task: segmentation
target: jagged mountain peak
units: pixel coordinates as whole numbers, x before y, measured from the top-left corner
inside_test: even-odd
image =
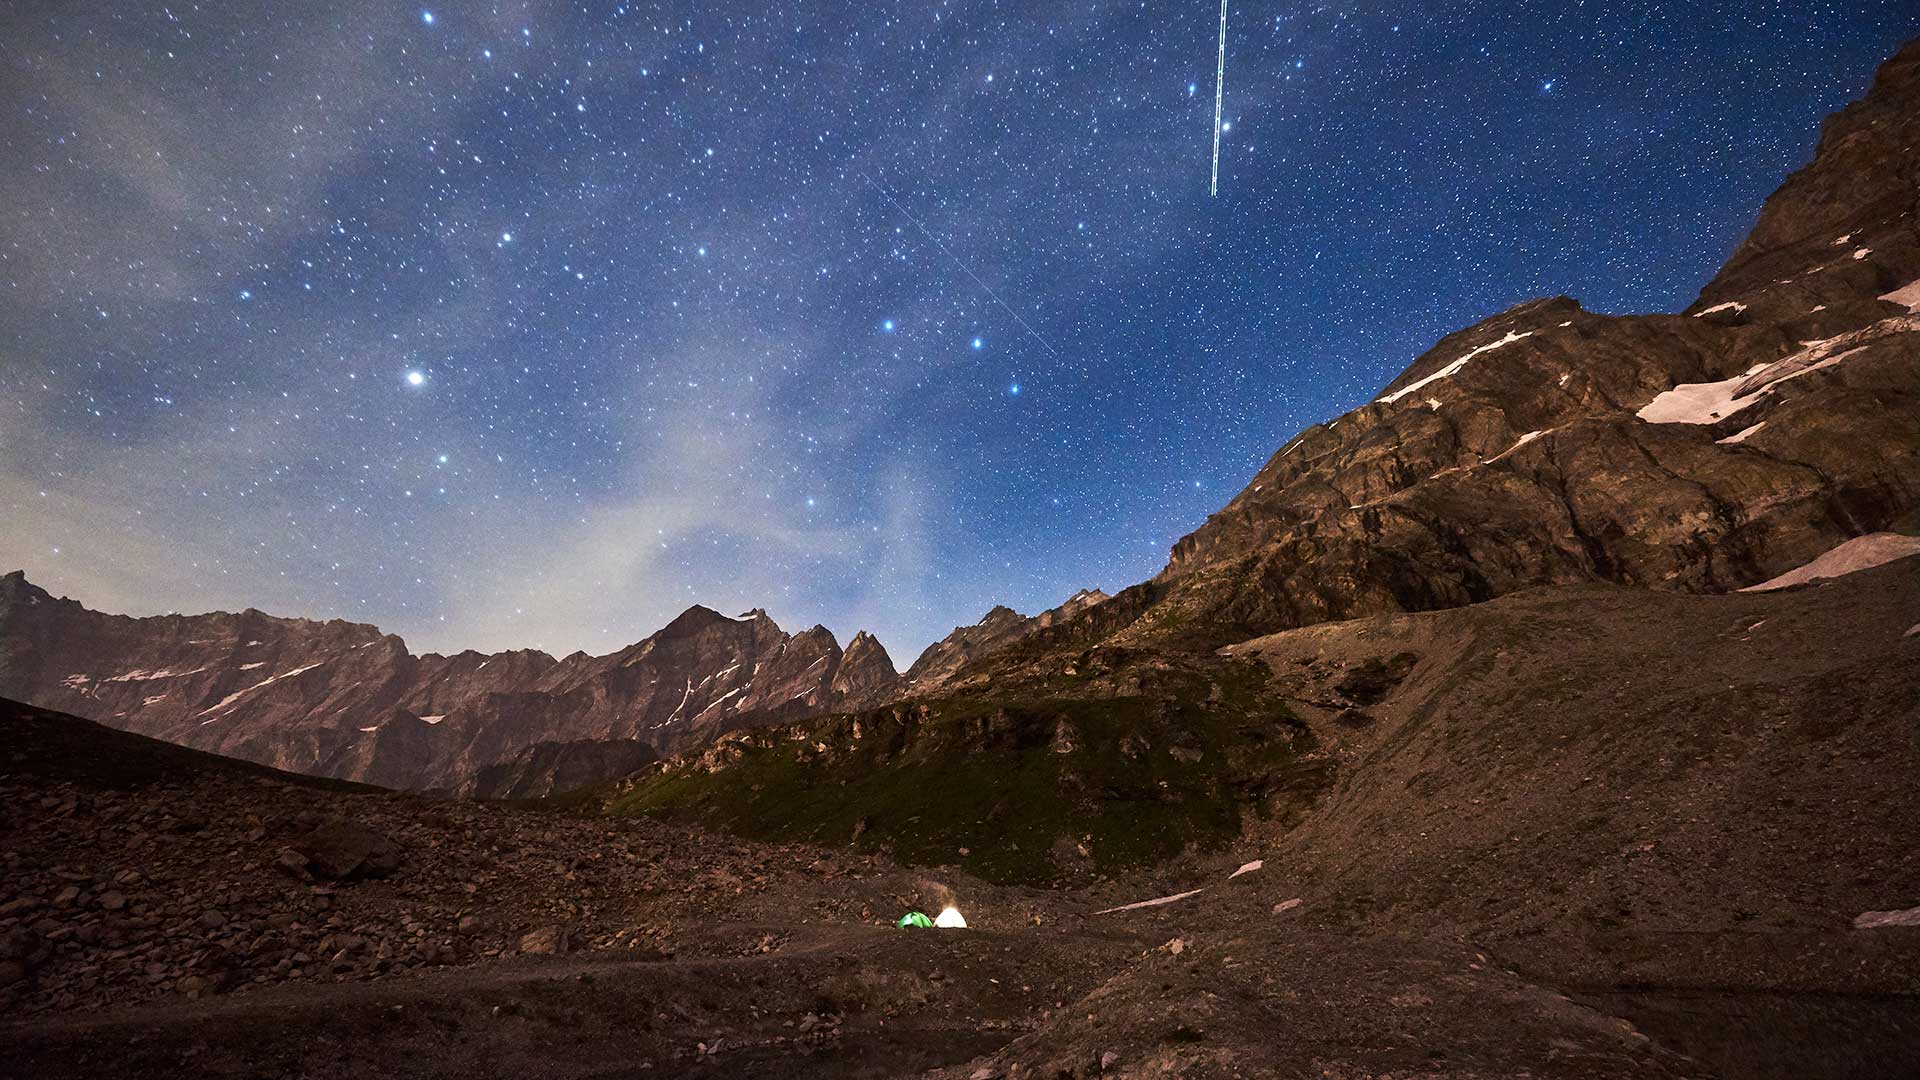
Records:
[[[689,635],[719,624],[736,624],[739,620],[732,619],[711,608],[695,603],[687,608],[652,636],[656,638],[667,638]]]

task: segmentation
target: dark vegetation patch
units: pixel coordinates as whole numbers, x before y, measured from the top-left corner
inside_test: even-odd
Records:
[[[1361,706],[1372,706],[1387,698],[1404,680],[1418,662],[1418,655],[1410,652],[1401,652],[1389,658],[1374,657],[1357,666],[1343,677],[1335,687],[1343,696]]]
[[[920,702],[729,736],[700,757],[676,761],[627,785],[608,810],[703,823],[760,839],[840,844],[885,851],[906,864],[957,866],[995,883],[1048,884],[1080,876],[1086,868],[1108,874],[1168,859],[1188,847],[1215,849],[1239,834],[1244,813],[1285,816],[1300,813],[1323,784],[1322,766],[1300,760],[1312,738],[1302,723],[1264,695],[1265,670],[1243,661],[1205,673],[1155,673],[1153,694],[1105,698],[971,696]]]

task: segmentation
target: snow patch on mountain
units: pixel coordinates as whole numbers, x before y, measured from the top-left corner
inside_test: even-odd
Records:
[[[152,671],[144,670],[136,670],[106,679],[107,682],[145,681],[166,678],[176,678],[198,673],[207,670],[204,666],[178,672],[164,669]]]
[[[1821,579],[1838,577],[1920,554],[1920,537],[1887,532],[1880,532],[1853,538],[1828,551],[1805,565],[1756,585],[1739,590],[1743,592],[1771,591]]]
[[[1882,295],[1878,299],[1902,305],[1911,312],[1920,313],[1920,278],[1902,287]]]
[[[1477,356],[1503,347],[1533,335],[1534,331],[1517,332],[1509,331],[1503,338],[1471,350],[1439,370],[1399,390],[1377,399],[1378,403],[1391,404],[1437,380],[1448,377],[1458,372],[1468,361]]]
[[[1745,374],[1728,379],[1705,383],[1680,384],[1660,394],[1636,413],[1639,418],[1649,423],[1672,423],[1711,424],[1746,407],[1759,399],[1764,391],[1757,392],[1745,398],[1737,398],[1735,392],[1752,376],[1764,370],[1767,365],[1761,364],[1749,369]]]
[[[1488,465],[1504,458],[1545,434],[1546,430],[1535,430],[1527,433],[1520,437],[1518,441],[1506,450],[1487,461]]]
[[[1863,329],[1827,339],[1803,342],[1801,349],[1775,362],[1753,366],[1744,375],[1709,383],[1682,384],[1660,394],[1637,412],[1639,418],[1650,423],[1711,424],[1750,406],[1782,383],[1838,364],[1864,350],[1868,344],[1883,337],[1920,330],[1920,318],[1907,316],[1882,320]]]
[[[244,696],[278,681],[296,676],[320,666],[326,662],[325,660],[312,663],[282,674],[273,676],[246,688],[228,695],[215,705],[201,712],[200,716],[210,716],[227,708]],[[202,726],[220,718],[213,717],[202,722]]]

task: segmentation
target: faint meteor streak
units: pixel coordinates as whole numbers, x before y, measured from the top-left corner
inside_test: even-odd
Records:
[[[1040,336],[1028,322],[1014,309],[998,296],[992,288],[954,255],[952,251],[915,216],[903,206],[883,187],[862,170],[859,174],[889,203],[916,226],[925,237],[932,242],[964,273],[1012,317],[1035,342],[1056,359],[1060,359],[1060,354]]]
[[[1210,196],[1217,196],[1219,155],[1221,136],[1222,107],[1224,78],[1224,57],[1227,11],[1227,0],[1221,0],[1221,7],[1218,42],[1215,107],[1213,133],[1212,176],[1210,187]]]

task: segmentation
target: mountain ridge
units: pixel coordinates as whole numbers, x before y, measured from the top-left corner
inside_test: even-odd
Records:
[[[756,717],[793,718],[840,706],[873,704],[892,695],[900,680],[886,652],[869,633],[856,635],[849,655],[823,626],[788,635],[761,610],[737,620],[696,604],[643,640],[602,656],[576,652],[560,659],[539,650],[413,654],[401,638],[367,624],[278,617],[255,611],[133,617],[95,612],[68,598],[55,598],[16,570],[0,579],[0,693],[130,730],[284,769],[402,788],[460,788],[489,765],[510,765],[535,745],[632,740],[664,753],[701,740],[708,729]],[[607,751],[605,760],[634,760]],[[758,689],[751,678],[765,665]],[[518,789],[539,785],[522,777]]]

